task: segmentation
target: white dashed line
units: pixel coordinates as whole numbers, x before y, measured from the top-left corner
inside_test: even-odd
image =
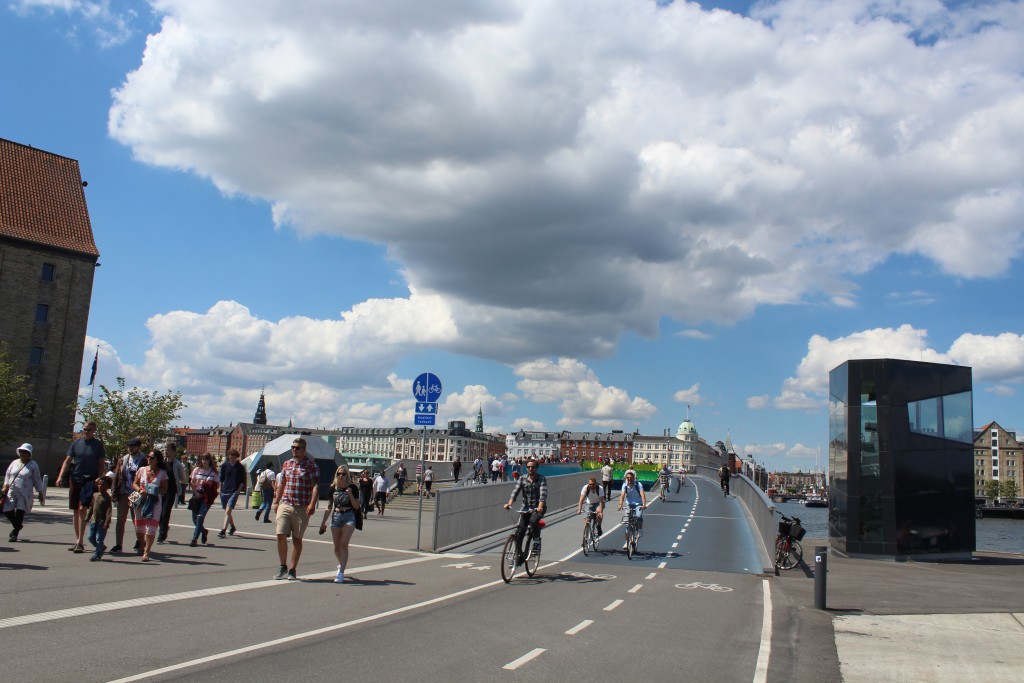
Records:
[[[581,623],[565,632],[566,635],[575,635],[586,628],[595,622],[592,620],[585,620],[581,622]]]
[[[652,572],[646,576],[646,580],[650,580],[656,577],[656,572]]]
[[[514,670],[534,659],[547,650],[540,648],[535,648],[535,649],[515,660],[503,666],[503,669],[510,670]]]
[[[658,566],[659,569],[663,569],[667,566],[667,562],[662,561]]]
[[[604,611],[611,611],[615,609],[623,603],[623,600],[619,599],[614,601],[604,608]]]
[[[626,592],[633,594],[631,593],[636,593],[643,588],[643,584],[636,584],[630,589]]]

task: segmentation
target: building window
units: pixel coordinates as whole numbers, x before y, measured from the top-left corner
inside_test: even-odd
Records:
[[[50,263],[44,263],[42,266],[41,276],[41,280],[48,282],[53,282],[55,278],[55,265]]]
[[[41,304],[37,304],[36,310],[35,321],[39,323],[44,323],[48,322],[49,309],[49,305],[39,303]]]
[[[42,361],[43,347],[33,346],[30,351],[29,364],[32,365],[40,365]]]

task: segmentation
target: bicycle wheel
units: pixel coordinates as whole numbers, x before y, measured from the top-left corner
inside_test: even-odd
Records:
[[[636,551],[638,533],[635,528],[631,527],[627,533],[627,558],[631,560]]]
[[[533,545],[533,539],[532,534],[528,534],[524,542],[527,543],[527,556],[525,560],[525,566],[526,572],[529,577],[533,577],[536,573],[539,566],[540,558],[540,554],[539,550],[535,549]]]
[[[776,544],[776,558],[775,563],[778,568],[784,570],[788,570],[798,565],[802,559],[802,549],[797,541],[790,539],[788,545],[785,539],[779,539]]]
[[[590,524],[589,523],[585,525],[583,532],[582,549],[585,556],[590,554],[592,549],[593,537],[593,532]]]
[[[501,560],[501,573],[503,580],[508,584],[514,576],[517,569],[517,547],[515,534],[513,532],[509,537],[505,544]]]
[[[597,527],[596,522],[591,524],[592,532],[592,551],[597,551],[599,548],[600,536],[597,532]]]

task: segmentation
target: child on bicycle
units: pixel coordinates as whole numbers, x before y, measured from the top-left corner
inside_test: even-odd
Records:
[[[578,504],[577,514],[581,514],[583,510],[584,502],[587,506],[587,516],[588,524],[590,516],[596,515],[597,519],[597,532],[598,536],[603,535],[602,525],[604,506],[604,490],[602,486],[597,483],[596,477],[590,477],[588,483],[582,488]]]

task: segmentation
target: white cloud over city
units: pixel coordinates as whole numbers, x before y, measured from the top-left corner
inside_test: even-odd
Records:
[[[412,407],[395,369],[401,359],[426,349],[497,361],[515,376],[518,395],[500,395],[481,383],[451,389],[449,414],[471,419],[482,406],[491,428],[630,428],[659,412],[650,398],[600,379],[591,363],[614,356],[624,335],[655,338],[671,320],[680,338],[702,344],[766,306],[806,304],[850,310],[859,307],[860,279],[894,256],[920,257],[950,281],[1000,277],[1018,266],[1024,239],[1024,157],[1017,152],[1024,128],[1024,11],[1016,1],[960,5],[951,10],[933,1],[824,2],[801,0],[761,3],[750,18],[679,2],[664,7],[648,0],[365,3],[253,1],[245,7],[199,0],[154,0],[149,4],[161,21],[137,67],[113,93],[108,132],[141,162],[205,177],[224,193],[262,200],[279,229],[305,236],[325,234],[385,246],[409,294],[340,305],[337,319],[260,319],[243,302],[221,301],[205,311],[169,310],[148,320],[151,342],[144,363],[124,370],[144,385],[177,387],[196,396],[196,415],[246,415],[252,410],[252,378],[274,385],[281,406],[310,424],[405,424]],[[878,355],[970,364],[995,395],[1011,395],[1024,376],[1021,335],[964,333],[945,351],[929,348],[926,331],[910,325],[870,328],[809,339],[806,356],[777,390],[747,398],[749,409],[819,410],[829,369],[848,358]],[[83,16],[96,3],[20,0],[22,8],[60,8]],[[891,295],[910,309],[935,303],[934,292],[911,290]],[[699,382],[676,388],[675,402],[708,405]],[[530,404],[557,407],[557,424],[531,412]],[[979,260],[963,256],[985,244],[998,245]]]
[[[207,176],[223,190],[267,200],[279,225],[303,234],[326,233],[387,245],[415,292],[445,300],[458,335],[446,344],[454,351],[515,363],[538,357],[591,357],[609,354],[624,331],[655,335],[659,320],[734,322],[760,306],[822,298],[839,306],[856,304],[850,280],[897,252],[924,255],[953,277],[989,277],[1005,272],[1022,248],[1021,156],[1015,152],[1024,127],[1022,20],[1019,3],[999,2],[948,10],[936,2],[825,3],[794,1],[763,5],[753,19],[679,2],[662,8],[651,2],[501,2],[382,5],[256,1],[240,14],[230,4],[161,0],[153,8],[164,17],[159,33],[150,37],[142,63],[115,93],[109,131],[142,161]],[[1001,245],[983,261],[962,258],[965,248],[987,242]],[[451,259],[450,244],[491,257]],[[407,315],[399,305],[381,314]],[[560,335],[540,334],[558,324]]]

